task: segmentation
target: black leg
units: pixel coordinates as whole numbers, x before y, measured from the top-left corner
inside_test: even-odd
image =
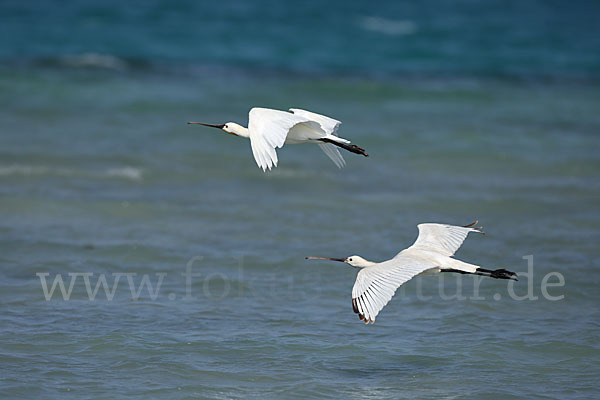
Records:
[[[321,138],[323,139],[316,139],[322,142],[329,143],[339,147],[356,154],[360,154],[366,157],[368,157],[368,155],[365,150],[355,145],[349,145],[344,143],[340,143],[330,139],[326,138]]]

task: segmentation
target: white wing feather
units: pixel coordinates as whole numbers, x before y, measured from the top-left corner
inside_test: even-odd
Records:
[[[331,144],[327,143],[319,143],[319,146],[323,151],[334,163],[339,169],[343,168],[346,164],[344,159],[340,153],[338,148]]]
[[[352,292],[352,303],[354,312],[358,314],[360,319],[365,321],[365,323],[374,323],[376,317],[381,310],[392,298],[399,287],[406,282],[415,276],[429,269],[436,268],[435,264],[405,256],[401,256],[388,261],[361,269],[358,274]]]
[[[295,115],[297,115],[319,123],[327,135],[337,135],[336,133],[338,129],[341,124],[341,122],[332,118],[322,115],[308,111],[300,109],[290,108],[289,111]]]
[[[249,122],[248,127],[253,155],[257,164],[264,172],[268,167],[269,171],[273,166],[277,167],[278,159],[275,149],[283,146],[290,130],[295,126],[301,123],[311,122],[307,118],[282,111],[263,108],[252,108],[249,113]]]
[[[482,232],[480,227],[466,227],[449,225],[432,223],[418,224],[419,234],[414,244],[406,249],[430,251],[449,257],[453,255],[460,247],[470,232]],[[399,257],[403,254],[401,252],[395,256]]]
[[[305,110],[292,108],[288,110],[298,116],[305,117],[320,124],[321,128],[325,131],[326,135],[335,136],[337,141],[345,143],[349,143],[351,142],[336,135],[341,122],[332,118]],[[324,143],[320,143],[319,146],[323,151],[334,163],[339,169],[343,168],[346,164],[344,159],[336,146]]]

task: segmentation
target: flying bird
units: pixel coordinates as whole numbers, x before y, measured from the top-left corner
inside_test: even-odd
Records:
[[[365,150],[355,145],[351,145],[349,140],[338,137],[337,132],[341,122],[326,116],[303,110],[292,108],[289,112],[264,108],[252,108],[249,113],[248,129],[234,122],[222,124],[211,124],[196,122],[188,122],[188,124],[197,124],[221,129],[230,134],[250,139],[253,156],[258,166],[265,171],[277,166],[278,162],[276,148],[281,148],[284,144],[317,143],[325,153],[335,164],[339,168],[344,167],[345,162],[337,147],[348,151],[368,157]]]
[[[509,279],[516,280],[517,274],[503,269],[490,270],[452,258],[470,232],[476,232],[483,233],[482,228],[475,226],[479,221],[475,221],[471,224],[464,226],[456,226],[433,223],[418,224],[419,235],[413,245],[401,251],[392,259],[378,263],[369,261],[356,255],[345,258],[313,257],[306,257],[306,259],[317,259],[339,261],[359,269],[352,292],[352,301],[353,311],[358,314],[359,318],[367,324],[374,323],[376,317],[381,310],[392,298],[398,287],[419,274],[426,273],[455,272],[453,273],[480,275],[500,279]]]

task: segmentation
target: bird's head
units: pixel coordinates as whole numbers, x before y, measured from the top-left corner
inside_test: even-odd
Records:
[[[232,122],[228,122],[224,124],[212,124],[197,122],[188,122],[188,124],[193,124],[206,126],[220,129],[230,134],[237,136],[246,136],[245,133],[247,129],[236,123]]]
[[[357,255],[355,255],[345,258],[341,258],[319,257],[305,257],[305,259],[312,259],[331,260],[345,263],[353,267],[358,268],[363,268],[368,266],[374,264],[374,263],[363,258]]]

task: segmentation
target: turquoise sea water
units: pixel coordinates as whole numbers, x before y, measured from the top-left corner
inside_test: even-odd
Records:
[[[504,398],[597,399],[600,357],[598,300],[600,167],[599,37],[592,24],[599,7],[593,2],[420,2],[349,6],[342,3],[233,2],[218,5],[195,2],[69,2],[60,7],[1,2],[0,98],[0,387],[3,398],[332,398]],[[479,218],[487,234],[469,237],[456,256],[485,267],[507,268],[522,274],[518,283],[450,276],[416,278],[405,285],[372,325],[364,326],[352,311],[350,297],[356,271],[346,266],[303,260],[308,255],[342,257],[357,254],[372,260],[385,260],[414,241],[418,222],[465,224]],[[280,166],[266,175],[254,165],[248,141],[186,124],[187,120],[245,123],[251,106],[308,108],[343,120],[340,134],[368,150],[369,158],[344,153],[348,166],[340,171],[314,146],[289,146],[279,150]],[[63,278],[67,301],[58,286],[49,294],[58,274]],[[103,276],[109,292],[93,289]]]

